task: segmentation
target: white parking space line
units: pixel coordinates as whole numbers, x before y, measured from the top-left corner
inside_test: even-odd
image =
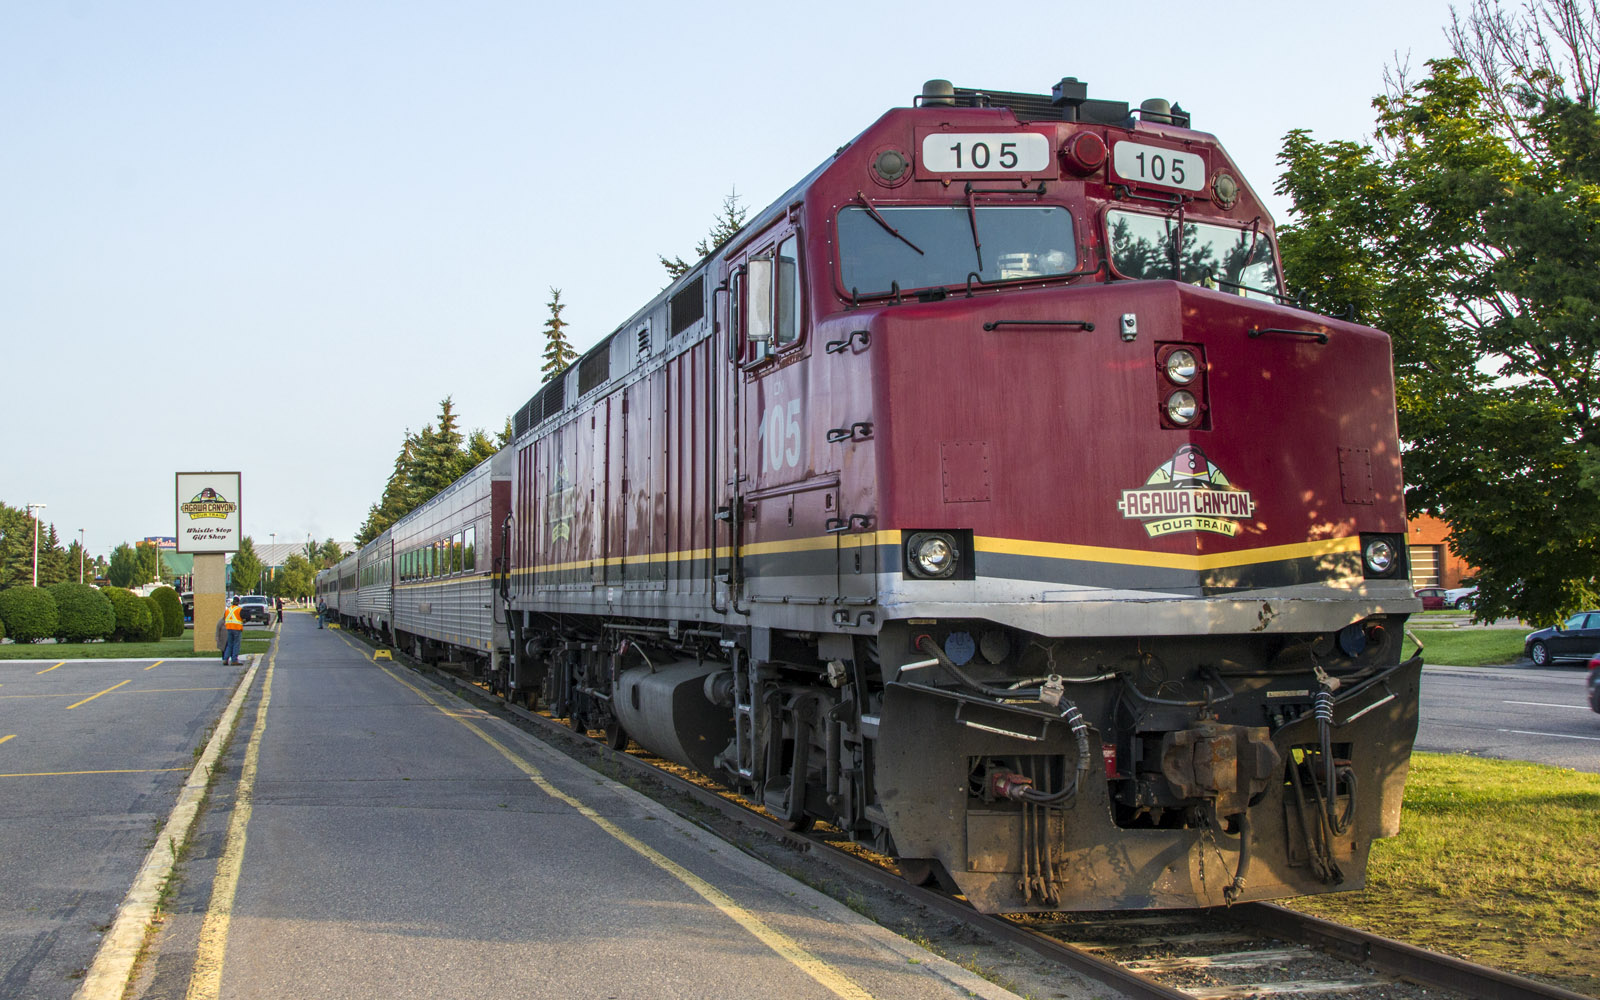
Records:
[[[1585,736],[1569,734],[1561,734],[1533,731],[1528,731],[1505,729],[1498,729],[1497,732],[1524,735],[1529,735],[1558,738],[1575,739],[1600,742],[1600,737]]]
[[[1506,700],[1502,704],[1565,709],[1569,709],[1585,711],[1589,710],[1587,706],[1577,705],[1542,703],[1519,701],[1512,701]]]

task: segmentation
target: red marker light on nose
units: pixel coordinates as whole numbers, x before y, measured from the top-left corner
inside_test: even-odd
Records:
[[[1106,779],[1116,779],[1118,771],[1117,751],[1115,745],[1103,744],[1101,749],[1105,770]]]

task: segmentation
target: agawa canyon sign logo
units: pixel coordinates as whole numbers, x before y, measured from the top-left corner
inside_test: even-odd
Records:
[[[1255,507],[1251,494],[1234,486],[1218,467],[1210,463],[1201,448],[1191,444],[1180,447],[1171,460],[1156,469],[1142,487],[1123,491],[1118,506],[1124,517],[1142,520],[1149,536],[1157,537],[1183,531],[1204,531],[1233,536],[1242,531],[1238,520],[1250,517]]]

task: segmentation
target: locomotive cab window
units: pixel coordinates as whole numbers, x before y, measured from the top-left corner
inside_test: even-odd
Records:
[[[775,247],[748,258],[735,274],[732,313],[734,325],[742,337],[742,345],[732,348],[743,364],[757,364],[794,345],[801,339],[802,318],[799,235],[792,232]]]
[[[797,234],[792,234],[779,245],[776,258],[776,285],[775,289],[776,315],[773,330],[773,343],[775,348],[780,349],[797,341],[800,333],[800,311],[799,240]]]
[[[1073,272],[1077,264],[1075,231],[1070,210],[1061,206],[1037,205],[978,206],[970,212],[965,204],[931,206],[905,206],[845,207],[838,216],[841,282],[846,294],[868,295],[965,284],[973,272],[985,283],[1053,277]]]
[[[1113,210],[1106,212],[1106,225],[1112,266],[1120,276],[1133,279],[1166,279],[1201,285],[1250,298],[1272,301],[1278,298],[1279,282],[1270,237],[1251,227],[1242,228],[1185,220],[1180,237],[1176,218]]]

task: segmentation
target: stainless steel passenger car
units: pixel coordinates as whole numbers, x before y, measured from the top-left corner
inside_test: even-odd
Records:
[[[503,614],[496,596],[496,560],[501,534],[499,528],[509,508],[511,453],[503,450],[393,525],[394,578],[394,633],[397,646],[420,659],[472,660],[488,669],[508,643]]]

